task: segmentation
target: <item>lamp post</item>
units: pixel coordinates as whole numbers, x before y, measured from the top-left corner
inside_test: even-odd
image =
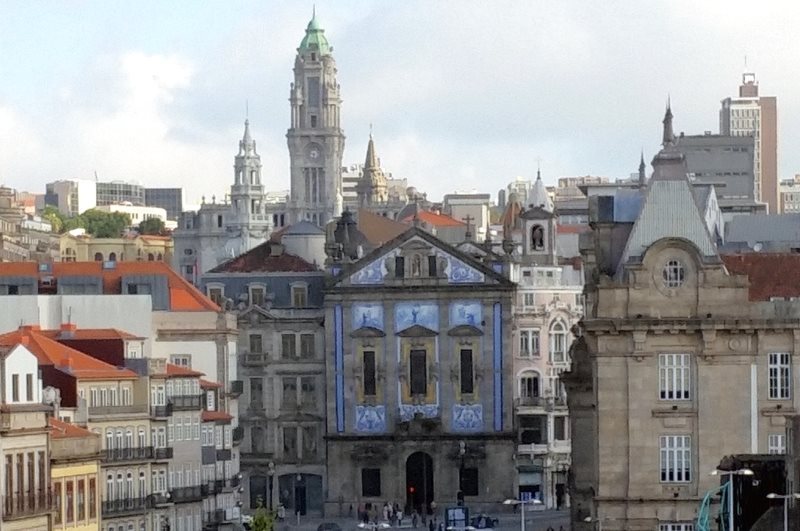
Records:
[[[729,476],[728,497],[728,506],[729,511],[728,520],[728,531],[734,531],[734,495],[733,491],[734,489],[733,476],[750,476],[755,475],[753,471],[746,468],[730,471],[725,471],[717,469],[711,472],[711,475],[718,475],[722,477]]]
[[[269,480],[268,487],[268,508],[271,513],[273,509],[273,485],[275,470],[275,463],[270,461],[268,464],[268,476]]]
[[[543,503],[538,499],[532,498],[528,500],[511,499],[507,499],[502,503],[505,505],[511,505],[515,506],[519,505],[521,508],[521,518],[520,531],[525,531],[525,505],[530,504],[536,505]]]
[[[783,499],[784,519],[784,531],[789,531],[788,522],[788,499],[800,499],[800,493],[795,493],[783,495],[774,493],[771,493],[766,496],[769,499]]]

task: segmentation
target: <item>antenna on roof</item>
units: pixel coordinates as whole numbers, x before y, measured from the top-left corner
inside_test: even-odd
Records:
[[[67,316],[67,323],[70,324],[71,324],[72,306],[68,307]]]
[[[97,172],[95,169],[94,174],[96,183],[97,182],[99,182],[99,177]]]

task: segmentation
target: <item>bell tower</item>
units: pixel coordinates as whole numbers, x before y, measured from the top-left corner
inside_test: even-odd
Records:
[[[246,251],[266,240],[271,231],[271,216],[266,214],[265,193],[261,178],[262,163],[259,155],[256,150],[256,144],[250,133],[249,120],[246,120],[243,137],[239,142],[239,150],[234,159],[234,183],[231,187],[230,194],[232,209],[227,225],[235,231],[238,230],[242,239],[241,252]]]
[[[289,203],[291,222],[306,220],[320,226],[340,215],[342,208],[342,161],[345,139],[340,123],[340,87],[336,78],[337,70],[331,47],[314,13],[306,29],[306,33],[297,50],[294,69],[294,79],[290,91],[291,125],[287,133],[287,140],[290,156],[291,193]]]

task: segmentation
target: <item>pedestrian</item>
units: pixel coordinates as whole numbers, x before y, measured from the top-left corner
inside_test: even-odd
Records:
[[[412,526],[416,529],[418,521],[418,515],[416,511],[417,510],[413,510],[411,518],[412,522]]]
[[[430,519],[429,522],[429,531],[436,531],[435,525],[434,523],[434,519]]]
[[[397,518],[397,523],[398,527],[402,527],[403,512],[402,511],[398,509],[397,514],[396,512]]]

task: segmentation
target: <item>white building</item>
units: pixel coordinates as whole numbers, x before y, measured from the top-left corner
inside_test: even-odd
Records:
[[[128,203],[120,204],[104,205],[95,207],[96,210],[112,213],[117,212],[129,215],[131,222],[131,227],[136,227],[143,221],[154,218],[159,219],[166,224],[167,220],[167,214],[165,209],[158,207],[136,206]]]
[[[46,183],[45,205],[53,205],[63,214],[67,216],[76,216],[96,206],[96,182],[88,180],[75,179],[73,180],[63,180]]]

